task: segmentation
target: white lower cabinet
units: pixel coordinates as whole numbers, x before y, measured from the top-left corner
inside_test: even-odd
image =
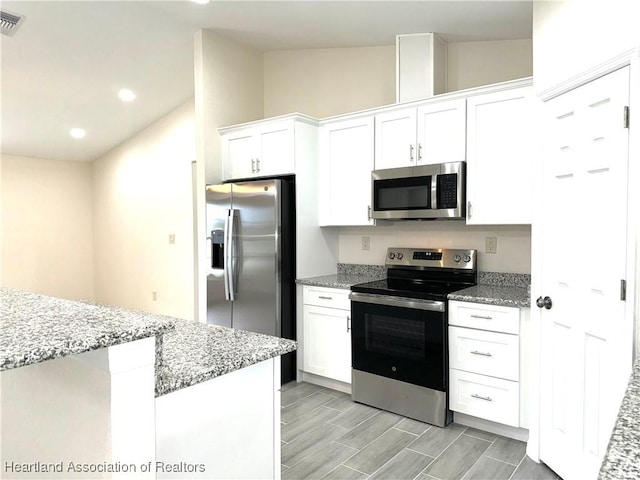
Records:
[[[519,383],[515,381],[510,381],[485,375],[476,374],[455,369],[450,369],[450,406],[451,410],[515,427],[519,427]]]
[[[520,357],[520,308],[508,307],[463,302],[449,301],[449,361],[450,395],[449,406],[452,411],[514,427],[525,427],[521,414],[521,399],[522,364]]]
[[[348,298],[349,290],[305,286],[303,292],[304,303],[303,310],[303,327],[304,331],[303,356],[303,370],[309,373],[351,384],[351,319],[350,302]]]

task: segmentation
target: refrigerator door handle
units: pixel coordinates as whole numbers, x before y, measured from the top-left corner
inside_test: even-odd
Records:
[[[227,275],[228,279],[228,295],[227,299],[231,301],[235,301],[235,287],[234,282],[235,260],[235,248],[234,239],[235,221],[236,209],[229,209],[228,216],[227,241],[228,249],[227,247],[228,255],[227,259],[228,261]]]
[[[230,300],[229,287],[229,276],[230,264],[229,260],[230,254],[230,244],[228,243],[229,235],[229,213],[228,210],[224,220],[224,243],[225,247],[223,251],[224,259],[223,258],[225,297],[226,300]]]

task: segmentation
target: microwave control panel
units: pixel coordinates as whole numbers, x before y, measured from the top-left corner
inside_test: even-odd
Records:
[[[453,173],[449,174],[441,174],[437,176],[437,208],[441,209],[458,208],[457,201],[457,174]]]

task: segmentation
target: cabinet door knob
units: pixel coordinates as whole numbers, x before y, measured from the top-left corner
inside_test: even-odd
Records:
[[[260,171],[260,159],[258,158],[256,158],[256,170],[258,174]]]
[[[414,161],[414,145],[412,144],[410,144],[410,163],[413,163]]]
[[[252,158],[251,161],[251,169],[252,173],[256,173],[256,163],[255,159]]]
[[[536,301],[536,304],[538,308],[552,309],[552,300],[549,296],[545,296],[544,299],[541,295]]]
[[[347,333],[349,333],[351,329],[351,321],[350,316],[348,316],[346,317],[347,323]]]

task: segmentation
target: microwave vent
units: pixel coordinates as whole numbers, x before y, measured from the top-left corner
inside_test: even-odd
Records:
[[[6,11],[7,10],[0,10],[0,30],[2,34],[9,36],[14,36],[16,32],[24,20],[24,16]]]

